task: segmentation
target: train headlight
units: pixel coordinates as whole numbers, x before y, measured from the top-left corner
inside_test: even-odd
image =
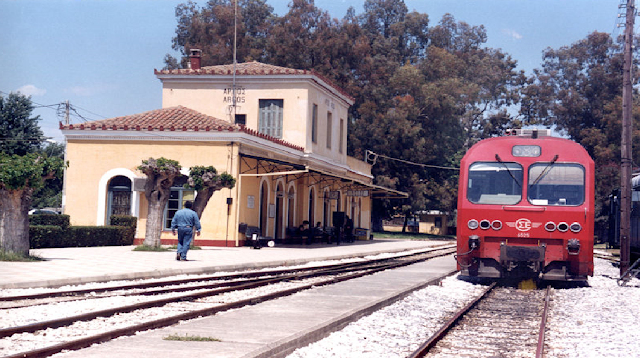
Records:
[[[500,230],[502,227],[502,222],[499,220],[493,220],[495,221],[491,222],[491,227],[495,230]]]
[[[570,225],[570,230],[575,233],[577,233],[581,231],[582,230],[582,226],[579,223],[575,222]]]
[[[491,226],[491,222],[490,224],[489,220],[483,220],[481,221],[480,222],[480,228],[484,230],[489,229]]]
[[[536,145],[514,145],[512,148],[512,155],[516,157],[539,157],[541,154],[541,147]]]
[[[550,221],[545,224],[545,230],[546,230],[550,232],[554,231],[556,229],[556,225],[555,223]]]
[[[579,240],[575,238],[571,238],[570,240],[569,238],[567,245],[567,249],[570,255],[576,255],[579,253],[580,249],[580,244]]]
[[[557,227],[558,231],[563,232],[567,232],[569,229],[569,225],[565,222],[560,222]]]
[[[477,220],[473,219],[472,219],[468,221],[468,228],[472,230],[474,230],[478,228],[479,224]]]

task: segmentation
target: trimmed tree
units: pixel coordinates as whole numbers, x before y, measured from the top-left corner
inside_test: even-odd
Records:
[[[234,188],[236,180],[229,174],[225,172],[219,175],[217,174],[217,170],[212,166],[205,167],[203,166],[190,167],[190,173],[188,181],[185,187],[193,188],[197,191],[197,195],[194,201],[193,209],[200,218],[209,200],[215,192],[224,188]]]
[[[64,166],[62,159],[54,157],[48,157],[41,154],[31,153],[23,156],[0,153],[0,250],[21,255],[26,257],[29,253],[30,244],[29,239],[29,227],[28,212],[31,204],[33,191],[43,187],[46,181],[58,177]]]
[[[155,247],[159,247],[161,243],[160,239],[162,228],[163,213],[169,199],[171,188],[176,177],[180,175],[180,171],[181,167],[179,162],[161,157],[157,159],[151,158],[142,161],[142,164],[136,168],[147,176],[145,184],[145,196],[148,202],[148,213],[144,243],[144,245]]]

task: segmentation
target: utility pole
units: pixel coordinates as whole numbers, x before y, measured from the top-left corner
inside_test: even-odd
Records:
[[[620,275],[622,276],[629,268],[630,263],[631,205],[632,152],[632,52],[635,12],[634,0],[628,0],[626,6],[626,16],[624,44],[623,83],[622,137],[621,140],[621,208],[620,213],[621,217],[620,226]]]
[[[68,99],[65,103],[65,123],[68,127],[69,123],[70,107],[70,105]]]

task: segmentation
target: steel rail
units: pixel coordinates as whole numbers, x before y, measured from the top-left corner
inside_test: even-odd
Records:
[[[538,358],[542,358],[544,354],[544,345],[546,329],[546,324],[548,315],[550,296],[551,290],[551,286],[547,286],[545,297],[545,302],[541,320],[538,337],[538,340],[535,357]]]
[[[122,336],[134,334],[139,331],[164,327],[174,324],[180,321],[214,314],[226,310],[259,303],[267,300],[286,296],[301,291],[312,288],[336,283],[372,274],[384,270],[405,266],[432,258],[446,255],[451,253],[446,252],[442,253],[430,253],[435,256],[407,260],[394,263],[385,263],[366,270],[338,277],[333,277],[326,280],[247,299],[210,308],[192,311],[181,314],[107,332],[97,335],[63,343],[57,345],[20,353],[9,357],[41,357],[57,353],[63,350],[75,350]],[[98,317],[122,312],[122,308],[128,312],[136,309],[149,308],[144,306],[149,302],[145,302],[123,307],[92,312],[67,318],[36,323],[24,326],[7,328],[0,330],[0,337],[6,337],[16,333],[34,332],[43,329],[67,326],[79,320],[90,320],[92,316]],[[303,275],[296,273],[286,277],[263,279],[259,282],[247,285],[258,287],[262,285],[282,281],[311,277],[316,273],[308,273]],[[186,301],[208,296],[204,293],[200,293],[158,300],[166,303],[180,301]],[[234,289],[224,289],[230,291],[246,288],[235,287]],[[335,270],[333,270],[327,274],[336,274]]]
[[[3,358],[22,358],[45,357],[68,350],[77,350],[88,347],[94,344],[101,343],[120,337],[134,335],[138,332],[170,326],[181,321],[193,319],[213,315],[228,310],[256,304],[269,300],[278,298],[293,294],[310,288],[332,284],[364,276],[371,273],[356,273],[356,274],[329,279],[319,283],[318,282],[303,286],[250,298],[214,307],[187,312],[177,315],[143,323],[132,326],[114,330],[91,336],[42,348],[6,356]],[[388,269],[388,267],[381,267],[375,270],[380,271]],[[407,263],[401,263],[400,266],[405,266]],[[452,274],[448,273],[445,276]]]
[[[609,261],[614,263],[618,263],[619,265],[620,259],[619,255],[618,257],[617,257],[609,255],[606,255],[594,253],[594,258],[597,258]]]
[[[309,272],[301,273],[296,272],[274,278],[265,278],[250,280],[241,284],[233,283],[227,287],[219,288],[196,293],[191,293],[184,295],[147,301],[129,305],[89,312],[73,316],[39,322],[21,326],[0,328],[0,338],[6,337],[19,333],[30,333],[49,328],[57,328],[67,326],[79,321],[88,321],[100,317],[106,317],[121,313],[127,313],[137,310],[158,307],[175,302],[184,302],[217,295],[230,292],[261,287],[276,283],[294,279],[298,280],[313,277],[317,277],[325,275],[334,275],[354,271],[354,266],[338,268],[331,267]],[[365,270],[365,274],[374,273],[386,269],[393,268],[423,260],[419,258],[402,263],[376,263],[371,267],[357,267],[356,270]],[[360,264],[372,265],[371,261]]]
[[[362,262],[352,262],[350,263],[340,263],[294,269],[289,268],[275,270],[242,272],[225,275],[209,276],[149,282],[132,284],[83,289],[48,292],[25,295],[7,296],[0,296],[0,301],[12,301],[71,296],[77,296],[81,295],[125,290],[154,288],[198,282],[211,281],[215,280],[220,281],[242,278],[249,278],[278,275],[289,274],[293,271],[302,272],[315,270],[333,267],[337,268],[346,267],[351,267],[365,264]],[[397,256],[371,260],[368,262],[382,262],[404,257],[408,257],[455,248],[455,244],[443,246]],[[179,292],[178,290],[173,292]]]
[[[425,356],[431,348],[435,346],[459,320],[473,308],[490,292],[496,287],[497,283],[495,281],[473,300],[461,309],[456,312],[442,327],[409,356],[409,358],[420,358]]]

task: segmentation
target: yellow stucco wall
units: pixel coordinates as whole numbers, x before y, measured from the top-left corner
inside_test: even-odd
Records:
[[[145,177],[135,169],[144,159],[163,157],[179,161],[185,170],[194,165],[213,166],[220,172],[229,171],[237,180],[235,189],[224,189],[213,195],[201,218],[203,230],[199,240],[223,241],[228,245],[234,245],[245,237],[238,232],[239,222],[260,227],[260,208],[262,203],[268,215],[269,205],[281,204],[278,217],[265,217],[265,236],[283,238],[287,227],[297,227],[305,220],[332,225],[332,213],[337,210],[344,211],[353,218],[355,227],[369,228],[371,219],[371,199],[367,197],[347,197],[347,189],[338,181],[325,181],[320,184],[308,175],[295,176],[241,175],[255,172],[255,159],[247,157],[240,159],[240,153],[308,166],[313,170],[365,182],[370,182],[371,165],[346,155],[349,99],[332,88],[327,88],[319,78],[307,75],[288,77],[237,76],[235,114],[246,114],[246,127],[257,131],[259,127],[259,99],[283,99],[283,140],[304,148],[304,156],[277,150],[271,152],[264,142],[257,144],[249,138],[242,147],[225,142],[142,140],[91,140],[70,136],[67,145],[67,159],[70,165],[65,174],[64,212],[70,214],[72,225],[95,225],[105,221],[108,180],[114,176]],[[232,81],[215,77],[158,75],[163,84],[162,97],[162,108],[181,106],[233,123],[232,98]],[[146,230],[147,203],[143,192],[134,192],[135,210],[139,217],[137,237],[142,238]],[[312,141],[312,113],[317,105],[317,139]],[[324,200],[327,191],[340,191],[340,200]],[[310,191],[313,192],[313,218],[309,217]],[[266,190],[264,204],[260,198],[260,189],[263,185]],[[279,202],[277,196],[278,187],[284,192]],[[172,238],[171,232],[164,232],[162,238]],[[228,211],[227,198],[232,198],[232,205]],[[329,112],[333,124],[328,128]],[[330,135],[330,149],[326,144]],[[281,170],[292,170],[289,165]]]
[[[355,227],[370,228],[370,198],[348,197],[345,190],[340,190],[338,183],[332,186],[316,184],[307,175],[303,177],[267,175],[263,176],[239,175],[239,173],[256,173],[247,170],[256,166],[256,160],[251,158],[239,159],[239,145],[234,145],[178,141],[174,142],[145,142],[70,140],[67,144],[67,158],[69,165],[65,174],[66,186],[64,200],[64,210],[71,218],[72,225],[98,225],[101,204],[103,216],[106,211],[108,178],[129,173],[136,177],[145,177],[136,168],[144,159],[164,157],[178,161],[186,171],[193,165],[213,165],[220,173],[226,171],[237,177],[236,188],[219,190],[211,199],[201,218],[202,234],[197,240],[212,240],[232,247],[244,239],[244,235],[238,232],[239,222],[253,226],[260,226],[260,187],[265,186],[265,236],[282,239],[286,237],[286,227],[299,227],[304,220],[319,221],[326,225],[332,226],[332,213],[340,209],[353,218]],[[143,192],[133,192],[137,197],[138,228],[136,238],[143,238],[146,230],[147,202]],[[276,235],[276,217],[268,215],[268,206],[277,204],[277,188],[284,192],[281,202],[279,231]],[[325,193],[332,190],[341,191],[340,203],[336,200],[325,200]],[[311,189],[313,193],[314,216],[309,219],[309,199]],[[162,233],[162,239],[174,238],[168,230]],[[228,212],[226,198],[232,198],[233,202]],[[325,218],[325,202],[330,204]]]
[[[239,76],[237,80],[237,101],[236,114],[246,114],[246,126],[258,131],[259,99],[283,99],[283,140],[305,148],[305,152],[312,152],[343,164],[347,162],[346,148],[347,134],[348,104],[334,94],[308,81],[271,81],[259,82]],[[185,79],[163,79],[163,108],[181,105],[220,119],[234,122],[229,106],[231,102],[231,84],[210,82],[195,81],[192,76]],[[313,104],[318,105],[317,141],[312,141],[311,129]],[[331,113],[332,120],[331,135],[331,148],[327,148],[327,123],[328,113]],[[344,127],[340,130],[341,119]],[[342,142],[342,151],[338,146]],[[342,141],[339,138],[342,131]]]
[[[100,188],[100,183],[108,173],[117,170],[134,173],[136,177],[145,177],[135,169],[144,159],[164,157],[178,161],[187,172],[189,167],[199,165],[207,166],[212,165],[221,173],[225,171],[235,174],[237,170],[237,164],[232,169],[231,147],[224,144],[189,142],[146,142],[112,141],[79,141],[69,140],[66,148],[69,165],[65,174],[66,185],[64,200],[64,213],[70,215],[72,225],[98,225],[99,203],[106,203],[106,188]],[[201,239],[218,240],[227,240],[226,197],[236,197],[236,188],[230,190],[226,189],[216,192],[210,201],[201,218],[203,229]],[[144,237],[147,212],[147,203],[143,193],[139,192],[139,215],[137,237]],[[234,202],[229,224],[235,225]],[[228,235],[235,241],[235,231],[230,231]],[[237,147],[233,159],[237,163]],[[163,237],[170,237],[172,233],[166,232]],[[219,215],[220,208],[223,208],[224,215]]]

